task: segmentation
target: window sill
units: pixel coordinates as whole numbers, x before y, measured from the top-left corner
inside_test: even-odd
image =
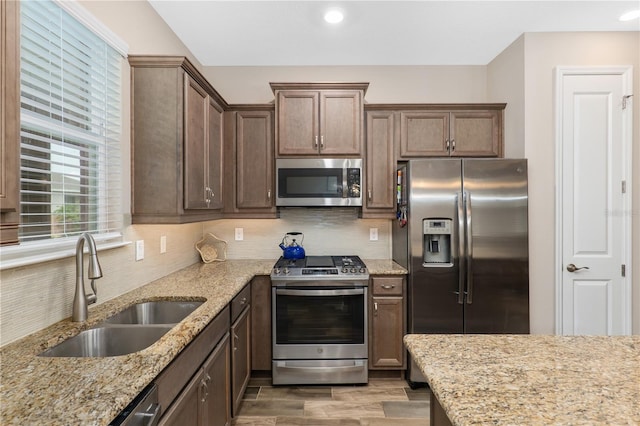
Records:
[[[36,264],[75,256],[77,238],[67,238],[59,240],[53,240],[42,242],[27,243],[23,245],[7,246],[0,248],[0,270],[8,269]],[[121,247],[131,244],[131,241],[124,241],[120,233],[113,234],[93,235],[98,252]],[[84,249],[86,253],[87,248],[85,243]]]

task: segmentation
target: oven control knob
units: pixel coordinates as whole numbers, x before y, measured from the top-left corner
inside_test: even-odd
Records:
[[[274,273],[277,274],[275,275],[280,274],[280,268],[274,268]]]
[[[365,272],[366,274],[366,268],[362,267],[361,267],[359,271],[359,272],[364,274]]]
[[[289,270],[288,267],[285,266],[283,270],[283,272],[285,275],[289,274]]]
[[[350,272],[353,273],[357,272],[356,271],[356,269],[352,267],[351,269],[350,267]]]
[[[348,271],[349,271],[347,267],[343,267],[341,271],[343,273],[348,273]]]

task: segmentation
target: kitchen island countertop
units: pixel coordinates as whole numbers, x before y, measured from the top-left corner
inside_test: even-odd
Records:
[[[95,425],[106,425],[122,411],[191,341],[233,298],[255,275],[269,275],[275,260],[230,260],[208,264],[198,263],[171,274],[89,309],[89,319],[85,322],[71,322],[69,318],[0,348],[1,371],[0,376],[0,424]],[[133,304],[145,301],[173,299],[206,301],[198,309],[164,335],[160,340],[144,350],[123,356],[99,358],[50,358],[36,356],[45,350],[101,322],[105,319]],[[371,274],[403,274],[407,271],[390,260],[364,260]]]
[[[538,335],[421,335],[405,335],[405,344],[453,425],[474,425],[479,424],[508,425],[599,424],[640,425],[640,336],[560,336]]]

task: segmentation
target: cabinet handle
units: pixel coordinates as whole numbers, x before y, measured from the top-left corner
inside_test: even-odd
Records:
[[[204,380],[202,380],[200,385],[200,389],[201,395],[200,399],[203,403],[207,400],[208,396],[208,389],[206,384]]]
[[[446,150],[449,151],[450,151],[450,142],[448,139],[445,141],[446,145]]]
[[[268,200],[271,201],[271,190],[268,190],[267,193]]]
[[[452,145],[451,151],[453,151],[451,152],[455,151],[455,139],[452,139],[451,143]]]
[[[238,350],[238,348],[236,344],[235,345],[235,341],[237,341],[239,340],[239,336],[235,333],[233,333],[234,342],[233,346],[233,350],[234,352]]]
[[[240,300],[240,304],[242,305],[246,304],[247,300],[247,299],[248,298],[244,297]]]
[[[391,289],[395,288],[395,285],[382,285],[381,287],[384,289]]]
[[[320,148],[323,149],[324,149],[324,135],[321,136],[321,141]]]
[[[374,316],[377,316],[378,312],[378,306],[377,302],[374,302]]]
[[[368,200],[371,201],[372,199],[372,192],[369,188],[368,193]]]
[[[316,135],[314,139],[314,146],[317,150],[318,146],[318,136]]]

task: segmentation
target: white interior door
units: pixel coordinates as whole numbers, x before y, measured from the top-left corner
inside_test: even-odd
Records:
[[[609,335],[630,334],[631,328],[630,254],[631,246],[631,191],[631,102],[625,96],[630,93],[630,68],[618,69],[559,69],[557,82],[558,122],[558,218],[559,222],[558,273],[558,302],[557,333],[567,335]]]

